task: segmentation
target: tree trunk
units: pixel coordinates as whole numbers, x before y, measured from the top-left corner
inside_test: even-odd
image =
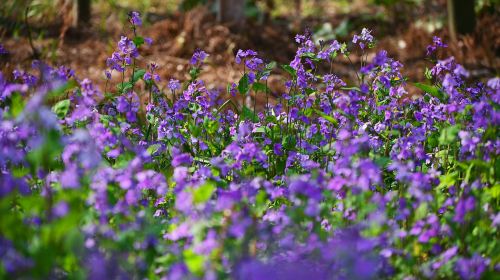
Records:
[[[450,35],[453,41],[456,41],[458,35],[470,34],[470,33],[474,32],[476,23],[475,12],[475,0],[447,0],[448,16],[448,20]]]
[[[74,19],[74,26],[77,27],[87,26],[90,24],[91,14],[91,0],[75,0],[76,2],[76,15]]]
[[[229,23],[234,24],[238,28],[243,27],[245,20],[244,10],[245,6],[245,0],[218,0],[218,11],[217,20],[222,23]]]

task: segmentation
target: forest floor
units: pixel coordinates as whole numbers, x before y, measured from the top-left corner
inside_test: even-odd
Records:
[[[451,43],[446,28],[441,28],[432,34],[412,22],[402,25],[357,15],[339,15],[325,19],[305,18],[295,28],[288,18],[275,19],[262,23],[248,22],[244,30],[234,31],[230,26],[218,24],[206,8],[200,7],[183,14],[179,13],[154,19],[147,25],[137,31],[144,37],[151,37],[154,41],[154,45],[141,47],[140,66],[153,61],[160,66],[159,73],[164,82],[171,78],[182,80],[188,79],[189,58],[196,49],[202,49],[211,55],[201,76],[207,83],[207,87],[225,89],[228,83],[237,81],[241,70],[234,62],[234,56],[238,49],[254,49],[266,60],[273,60],[279,63],[287,63],[292,60],[297,47],[293,39],[297,31],[302,32],[309,27],[314,30],[319,25],[327,23],[336,28],[349,21],[349,29],[342,35],[337,36],[338,41],[349,41],[353,33],[360,32],[363,27],[371,28],[378,43],[368,56],[369,60],[378,50],[385,49],[390,56],[404,63],[403,73],[412,80],[419,81],[424,80],[424,69],[432,65],[425,57],[426,46],[431,43],[433,34],[442,37],[450,46],[440,54],[442,58],[453,56],[471,72],[471,79],[479,80],[498,75],[500,63],[500,21],[497,15],[485,14],[479,17],[475,34],[462,37],[455,43]],[[55,66],[64,65],[74,69],[80,78],[89,78],[95,82],[103,89],[105,81],[103,71],[106,67],[106,60],[116,48],[121,35],[130,34],[127,24],[110,15],[104,28],[91,27],[79,30],[69,29],[62,38],[59,33],[60,27],[54,27],[50,30],[45,30],[45,37],[36,36],[32,44],[42,54],[40,58]],[[33,57],[33,51],[26,36],[4,36],[0,41],[10,53],[3,70],[11,71],[16,68],[28,69]],[[342,59],[338,59],[333,65],[333,72],[347,80],[354,80],[353,66]],[[269,78],[269,86],[276,95],[282,92],[284,73],[278,70]],[[359,54],[351,54],[355,65],[359,59]]]

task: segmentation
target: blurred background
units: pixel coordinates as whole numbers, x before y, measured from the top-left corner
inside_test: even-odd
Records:
[[[131,31],[127,22],[127,14],[134,10],[141,13],[145,24],[137,31],[144,37],[150,37],[155,41],[152,47],[142,47],[140,60],[145,64],[154,61],[160,65],[160,74],[164,81],[170,78],[186,80],[189,57],[198,47],[209,53],[210,57],[202,78],[210,82],[210,86],[223,88],[240,74],[234,63],[234,55],[238,49],[255,49],[264,60],[288,63],[293,57],[297,46],[293,39],[296,33],[312,32],[314,40],[328,40],[350,41],[354,33],[359,33],[363,27],[370,29],[379,42],[373,53],[385,48],[391,56],[405,64],[404,73],[414,80],[423,80],[425,68],[430,65],[425,59],[426,46],[431,43],[434,35],[442,37],[449,47],[440,54],[442,59],[452,55],[471,72],[471,79],[479,80],[499,74],[500,60],[500,0],[260,0],[2,0],[0,4],[0,41],[10,53],[2,70],[6,73],[16,68],[28,68],[34,58],[41,59],[55,66],[63,64],[74,69],[80,78],[88,77],[100,84],[104,83],[105,60],[112,54],[121,35],[130,35]],[[335,73],[349,77],[353,72],[349,64],[341,60],[334,64]],[[269,79],[271,87],[280,84],[280,75],[279,71]]]

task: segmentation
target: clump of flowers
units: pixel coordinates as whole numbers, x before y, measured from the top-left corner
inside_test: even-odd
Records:
[[[108,61],[108,80],[118,79],[115,89],[105,89],[106,96],[87,79],[79,80],[67,67],[53,68],[40,62],[34,64],[42,76],[16,69],[13,80],[7,80],[8,73],[0,74],[0,278],[67,278],[238,279],[326,279],[433,278],[490,279],[499,274],[498,242],[500,185],[498,179],[500,78],[472,83],[467,81],[468,71],[452,58],[441,60],[429,68],[427,83],[414,83],[421,95],[409,97],[403,65],[382,51],[354,66],[358,80],[353,82],[320,65],[332,65],[340,54],[349,60],[351,51],[364,52],[376,46],[372,33],[366,28],[348,44],[335,41],[316,45],[307,34],[297,36],[298,49],[291,65],[281,65],[288,74],[287,91],[276,100],[266,100],[266,105],[251,109],[219,90],[208,89],[199,77],[208,54],[198,49],[191,60],[190,80],[182,82],[171,78],[163,87],[154,62],[143,66],[136,59],[145,40],[135,30],[142,23],[138,13],[129,14],[134,37],[121,37],[117,50]],[[265,82],[277,64],[264,62],[253,50],[239,50],[235,61],[244,67],[242,77],[227,88],[230,93],[244,95],[270,92]],[[446,45],[436,37],[428,52]],[[111,76],[112,69],[122,73],[120,78]]]

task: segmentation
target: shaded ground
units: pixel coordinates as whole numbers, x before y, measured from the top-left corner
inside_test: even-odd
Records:
[[[165,81],[170,78],[187,79],[188,61],[194,50],[198,48],[205,50],[210,54],[210,59],[201,77],[209,82],[208,87],[226,88],[227,83],[236,81],[240,75],[238,67],[234,63],[234,55],[238,49],[256,49],[261,57],[281,63],[287,63],[293,58],[296,48],[293,38],[295,34],[289,20],[283,18],[260,24],[250,22],[245,29],[237,32],[231,30],[230,26],[217,24],[207,9],[201,7],[184,14],[178,14],[157,18],[154,23],[139,30],[140,35],[154,38],[154,46],[144,47],[139,62],[144,67],[146,63],[154,61],[160,65],[160,77]],[[414,80],[422,80],[425,67],[431,64],[425,60],[425,48],[432,40],[433,35],[441,36],[451,46],[441,54],[445,57],[452,55],[470,71],[472,80],[498,75],[500,62],[500,21],[497,12],[480,14],[476,33],[462,38],[455,44],[450,43],[446,28],[442,28],[432,35],[413,23],[404,26],[359,15],[339,15],[323,19],[304,19],[298,29],[305,30],[308,26],[313,28],[328,21],[335,28],[348,18],[352,30],[338,40],[348,42],[354,31],[360,31],[362,27],[369,27],[379,42],[374,52],[385,48],[390,55],[405,64],[404,73]],[[67,30],[62,43],[59,38],[58,27],[53,27],[45,33],[53,36],[34,40],[35,47],[41,51],[43,59],[54,65],[65,65],[74,69],[80,78],[88,77],[104,88],[104,71],[106,58],[113,52],[121,34],[130,33],[125,24],[111,15],[106,22],[105,32],[92,28],[84,30]],[[11,54],[6,65],[7,71],[29,67],[32,57],[32,50],[26,37],[21,36],[17,38],[9,37],[3,38],[1,42]],[[340,59],[334,65],[334,73],[353,79],[352,65]],[[282,73],[278,70],[269,80],[272,91],[281,92]],[[353,53],[353,60],[356,64],[357,56]]]

